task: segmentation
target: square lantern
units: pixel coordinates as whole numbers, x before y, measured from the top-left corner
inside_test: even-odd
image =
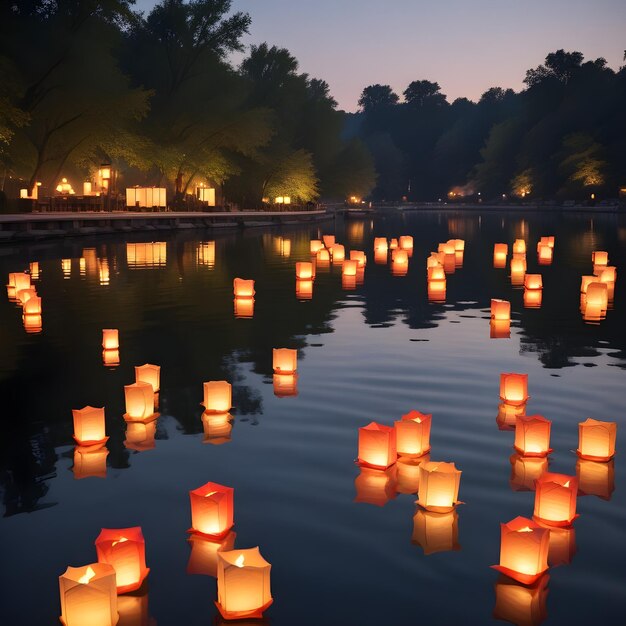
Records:
[[[343,264],[342,271],[342,275],[348,277],[356,277],[358,265],[356,260],[346,260]]]
[[[393,251],[391,257],[391,264],[392,274],[396,276],[404,276],[408,272],[408,268],[409,260],[407,251],[399,248]]]
[[[526,243],[524,239],[517,239],[514,241],[513,248],[513,253],[516,254],[525,254],[526,252]]]
[[[444,269],[441,265],[436,265],[427,268],[427,279],[429,282],[444,281],[446,280],[446,277]]]
[[[250,279],[235,278],[233,282],[233,286],[234,294],[235,298],[253,298],[255,294],[254,286],[255,281]]]
[[[525,289],[523,296],[523,303],[525,308],[540,308],[542,303],[543,289]]]
[[[550,439],[551,421],[540,415],[525,416],[525,415],[516,417],[515,440],[514,447],[517,452],[524,456],[531,456],[541,457],[546,456],[553,451],[549,446]]]
[[[498,321],[510,321],[511,307],[510,302],[505,300],[497,299],[491,299],[491,319]]]
[[[124,386],[126,409],[126,413],[123,418],[128,421],[140,421],[155,419],[155,400],[153,388],[150,384],[142,382],[137,382],[130,385]]]
[[[505,268],[508,254],[508,244],[504,243],[494,243],[493,264],[494,268]]]
[[[438,252],[440,252],[446,255],[454,255],[455,253],[455,248],[454,243],[451,242],[451,241],[443,243],[439,243],[438,248]]]
[[[82,409],[72,409],[74,428],[74,432],[73,437],[80,446],[91,446],[102,445],[109,439],[106,435],[105,418],[105,413],[104,408],[96,408],[87,406]]]
[[[298,390],[297,386],[298,378],[297,374],[275,374],[273,376],[273,387],[274,395],[279,398],[288,397],[294,397],[298,395]]]
[[[292,374],[296,372],[297,368],[297,350],[285,348],[273,348],[273,369],[275,374]]]
[[[536,482],[534,513],[533,518],[540,523],[552,526],[569,526],[577,516],[576,511],[578,481],[576,477],[561,474],[546,472]]]
[[[316,255],[324,246],[323,242],[320,240],[311,240],[310,243],[310,254],[312,255]]]
[[[202,405],[204,406],[207,413],[228,413],[232,407],[232,385],[226,381],[210,381],[203,383],[203,400]]]
[[[398,244],[400,249],[405,250],[411,255],[413,250],[414,245],[413,236],[403,235],[405,236],[400,236]]]
[[[389,242],[389,248],[390,250],[394,250],[398,248],[398,242],[397,238],[391,238]]]
[[[349,258],[353,261],[356,261],[359,268],[362,268],[366,266],[367,259],[365,254],[363,251],[355,250],[351,250]]]
[[[119,333],[118,329],[102,329],[102,346],[104,350],[119,350]]]
[[[209,482],[202,486],[189,492],[191,508],[192,526],[188,532],[197,533],[215,540],[222,538],[231,530],[234,524],[234,488],[226,487],[216,483]]]
[[[600,282],[609,283],[615,283],[617,276],[617,271],[615,266],[606,266],[598,275]]]
[[[295,265],[296,280],[312,280],[313,276],[313,264],[310,262],[297,262]]]
[[[551,265],[553,258],[553,248],[547,245],[543,245],[539,244],[537,249],[538,259],[538,263],[541,265]]]
[[[145,554],[145,541],[140,527],[117,529],[102,529],[95,543],[99,563],[109,564],[114,568],[116,575],[117,594],[121,594],[134,591],[140,588],[148,574],[150,569],[146,567]]]
[[[367,467],[361,467],[359,474],[355,480],[355,486],[356,496],[354,501],[357,503],[363,503],[381,507],[385,506],[390,500],[396,497],[397,470],[395,465],[383,470]]]
[[[446,296],[446,280],[440,280],[438,281],[428,281],[427,286],[427,294],[429,302],[436,303],[441,303],[445,302]]]
[[[334,243],[330,249],[333,264],[341,264],[345,259],[345,248],[342,244]]]
[[[606,311],[608,307],[608,289],[606,283],[598,282],[592,282],[587,285],[586,296],[586,308],[595,311]]]
[[[313,280],[296,280],[296,287],[295,289],[296,293],[296,297],[300,300],[311,300],[313,296]]]
[[[387,248],[383,249],[376,249],[374,252],[374,262],[379,265],[386,265],[388,260],[388,253]]]
[[[150,384],[152,387],[154,392],[157,393],[160,389],[160,366],[149,364],[145,364],[141,366],[135,366],[135,370],[136,382],[142,382]]]
[[[511,474],[509,482],[510,486],[513,491],[536,491],[535,481],[541,477],[548,470],[548,461],[547,457],[528,457],[515,453],[510,457],[511,469]]]
[[[376,469],[386,469],[397,461],[396,441],[394,428],[374,422],[372,422],[366,426],[359,428],[358,439],[358,459],[357,461],[359,465]]]
[[[255,299],[251,297],[234,297],[234,314],[236,318],[243,319],[249,319],[253,317],[254,313]]]
[[[608,422],[596,420],[589,417],[586,421],[579,423],[579,445],[577,451],[578,456],[584,459],[595,461],[608,461],[613,458],[615,452],[615,448],[617,424],[614,422]]]
[[[74,451],[72,472],[76,480],[93,477],[105,479],[107,474],[106,460],[109,453],[108,448],[97,446],[85,447],[77,446]]]
[[[383,251],[386,253],[388,250],[388,242],[386,238],[382,237],[377,237],[375,238],[374,239],[374,251]]]
[[[604,251],[593,251],[592,254],[592,263],[596,266],[607,266],[609,261],[608,252]]]
[[[445,513],[451,511],[459,504],[458,495],[460,483],[461,471],[457,469],[453,463],[429,461],[420,465],[419,496],[417,503],[426,510],[441,513]]]
[[[542,281],[542,274],[525,274],[524,285],[525,289],[530,290],[541,290],[543,286]]]
[[[455,551],[460,550],[460,546],[458,540],[458,512],[455,510],[445,513],[436,513],[418,508],[413,518],[413,530],[411,543],[420,546],[423,550],[425,555],[429,555],[442,552]]]
[[[396,446],[398,455],[414,456],[418,457],[428,453],[430,450],[430,437],[432,414],[423,414],[418,411],[413,410],[402,416],[402,419],[394,423],[396,439]]]
[[[187,574],[194,575],[203,575],[217,578],[217,565],[219,552],[233,550],[235,545],[236,533],[231,531],[224,537],[217,541],[212,540],[197,534],[191,534],[188,539],[191,550],[186,570]]]
[[[23,314],[26,316],[41,316],[42,312],[41,298],[37,296],[33,296],[26,301],[23,306]]]
[[[270,579],[271,565],[261,555],[258,547],[248,549],[218,552],[217,600],[216,604],[221,615],[226,619],[261,618],[263,613],[273,602],[270,586]]]
[[[59,577],[61,612],[60,620],[64,626],[114,626],[118,621],[116,583],[116,576],[114,568],[110,565],[102,563],[95,563],[80,567],[68,567],[64,574]]]
[[[329,267],[330,263],[330,253],[328,249],[324,248],[320,249],[316,256],[316,266],[321,268],[325,268]]]
[[[527,267],[526,259],[523,257],[512,257],[510,264],[511,276],[514,277],[518,276],[522,276],[526,273]]]
[[[330,250],[335,243],[335,236],[333,235],[324,235],[322,238],[324,246],[328,249]]]
[[[543,528],[533,521],[523,517],[517,517],[511,521],[501,525],[500,563],[493,568],[525,585],[530,585],[536,582],[548,569],[549,529]]]
[[[495,585],[496,602],[492,616],[496,619],[510,622],[519,626],[539,626],[547,617],[546,603],[548,590],[549,575],[545,574],[533,585],[523,585],[505,576],[500,576]]]

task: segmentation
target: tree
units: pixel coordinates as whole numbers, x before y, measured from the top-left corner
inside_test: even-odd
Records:
[[[582,63],[584,56],[581,52],[565,52],[562,48],[555,52],[549,53],[546,57],[544,65],[540,65],[535,69],[528,70],[525,77],[524,82],[528,87],[532,87],[552,77],[565,85],[580,67]]]
[[[410,83],[403,93],[406,103],[412,107],[423,107],[427,105],[434,106],[443,106],[447,104],[446,96],[439,90],[441,89],[438,83],[425,80],[418,80]]]
[[[559,156],[559,169],[568,177],[561,192],[567,194],[568,189],[578,194],[586,188],[595,188],[602,187],[606,178],[607,163],[603,158],[604,148],[587,133],[573,133],[563,138],[563,149]]]
[[[376,84],[364,88],[358,102],[360,109],[367,114],[378,111],[393,106],[398,102],[399,98],[392,90],[389,85],[384,85]]]

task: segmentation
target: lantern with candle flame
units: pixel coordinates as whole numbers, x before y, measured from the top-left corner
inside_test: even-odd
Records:
[[[434,266],[428,267],[427,272],[427,278],[428,282],[445,281],[446,277],[444,269],[441,265]]]
[[[232,531],[218,541],[211,540],[198,534],[191,534],[188,539],[191,549],[186,571],[192,575],[205,575],[217,578],[217,556],[219,552],[233,550],[235,545],[236,533]]]
[[[579,423],[579,445],[577,451],[578,456],[583,459],[594,461],[608,461],[613,458],[615,452],[616,430],[618,425],[614,422],[608,422],[596,420],[589,417],[586,421]]]
[[[508,254],[508,244],[504,243],[496,243],[494,245],[493,262],[494,268],[505,268]]]
[[[60,621],[66,626],[84,626],[88,624],[95,626],[114,626],[118,621],[116,583],[116,576],[114,568],[110,564],[100,563],[93,563],[82,567],[68,567],[64,574],[59,577],[61,609]]]
[[[513,253],[516,254],[525,254],[526,252],[526,243],[524,239],[517,239],[514,241],[513,248]]]
[[[106,478],[106,460],[109,453],[108,448],[96,446],[86,447],[77,446],[74,450],[73,465],[72,471],[75,479],[79,480],[92,477],[102,478]]]
[[[543,289],[525,289],[523,296],[523,303],[525,308],[540,308],[542,303]]]
[[[319,250],[316,256],[316,266],[319,268],[328,268],[330,264],[330,253],[328,249],[324,248]]]
[[[500,398],[509,405],[518,406],[524,405],[529,400],[528,389],[528,374],[510,373],[501,373],[500,378]]]
[[[501,525],[500,563],[492,568],[526,585],[532,585],[548,570],[549,529],[543,528],[533,521],[523,517],[517,517],[511,521]]]
[[[369,467],[376,469],[385,469],[394,464],[397,459],[395,432],[394,428],[374,422],[372,422],[366,426],[359,428],[358,445],[358,464],[362,466]]]
[[[605,313],[608,307],[608,289],[606,283],[598,282],[592,282],[587,285],[585,304],[585,309],[592,315]]]
[[[41,298],[36,296],[32,296],[23,304],[23,312],[24,316],[41,316],[42,310],[41,302]]]
[[[541,265],[548,265],[552,263],[553,255],[553,248],[548,245],[539,244],[537,248],[538,262]]]
[[[374,251],[383,250],[383,251],[387,252],[388,248],[388,243],[386,238],[384,237],[378,237],[374,238]]]
[[[273,374],[273,385],[274,395],[280,398],[285,397],[294,397],[298,395],[297,385],[298,379],[298,374],[282,374],[284,373],[276,374]]]
[[[515,439],[514,447],[517,452],[524,456],[530,456],[541,457],[546,456],[553,451],[549,446],[551,425],[551,421],[540,415],[523,416],[518,416],[516,420]]]
[[[30,274],[19,272],[17,273],[9,273],[9,282],[8,286],[13,287],[14,290],[14,294],[22,290],[29,289],[31,286]]]
[[[395,276],[403,276],[407,274],[408,268],[408,254],[406,250],[400,249],[398,248],[393,250],[391,257],[391,264],[392,274]]]
[[[234,314],[236,318],[245,319],[253,318],[254,312],[255,299],[250,297],[234,297]]]
[[[104,350],[119,350],[119,333],[118,329],[103,329],[102,332],[103,339],[102,340],[102,346]]]
[[[96,408],[87,406],[82,409],[72,409],[74,428],[74,433],[73,437],[80,446],[93,446],[102,445],[108,440],[105,429],[105,415],[104,408]]]
[[[419,467],[421,463],[430,461],[430,456],[426,454],[419,457],[404,456],[399,458],[395,466],[397,475],[397,482],[396,489],[397,493],[410,494],[417,494],[419,487]]]
[[[441,303],[445,302],[446,296],[446,280],[440,280],[438,281],[428,281],[427,286],[427,293],[429,302],[436,303]]]
[[[312,280],[313,276],[313,264],[310,262],[297,262],[295,266],[296,280]]]
[[[604,251],[592,251],[592,262],[594,266],[607,266],[609,261],[608,252]]]
[[[524,286],[526,290],[541,290],[543,287],[541,274],[525,274],[524,282]]]
[[[136,382],[142,382],[149,383],[152,387],[155,393],[160,390],[160,366],[150,364],[146,364],[141,366],[135,366],[135,372]]]
[[[204,412],[201,417],[204,434],[203,443],[214,445],[222,445],[231,441],[233,425],[233,418],[231,414],[227,413],[210,413]]]
[[[576,477],[561,474],[546,472],[536,481],[536,488],[534,512],[534,519],[540,523],[552,526],[569,526],[577,516],[576,511],[578,481]]]
[[[545,574],[533,585],[523,585],[505,576],[500,576],[495,586],[496,602],[493,613],[494,618],[512,623],[518,626],[539,626],[547,617],[546,603],[548,590],[549,575]]]
[[[300,300],[311,300],[313,296],[313,280],[296,280],[296,297]]]
[[[381,507],[385,506],[391,499],[395,498],[396,494],[397,471],[395,465],[383,470],[366,467],[361,467],[359,474],[355,480],[355,487],[356,493],[355,502],[369,504]]]
[[[333,235],[324,235],[322,238],[324,246],[328,249],[330,250],[335,243],[335,236]]]
[[[598,275],[599,282],[608,283],[615,283],[617,276],[617,270],[615,266],[606,266]]]
[[[234,294],[235,298],[253,298],[255,294],[254,285],[254,280],[248,279],[235,278],[233,282],[233,286]]]
[[[404,235],[399,237],[398,247],[403,250],[406,250],[409,256],[411,256],[413,252],[414,243],[413,241],[413,237],[408,235]]]
[[[145,541],[140,527],[117,529],[102,529],[95,543],[98,558],[98,562],[110,565],[114,568],[116,575],[117,593],[122,594],[139,589],[149,572],[145,560]]]
[[[423,549],[425,555],[429,555],[442,552],[455,551],[459,550],[460,546],[458,542],[458,513],[455,509],[446,513],[436,513],[418,508],[413,518],[413,526],[412,543],[419,546]]]
[[[126,422],[126,437],[124,441],[125,448],[139,452],[154,449],[156,445],[155,440],[157,419],[147,423],[139,422]]]
[[[398,248],[398,242],[397,238],[391,238],[388,246],[389,250],[394,250]]]
[[[17,291],[16,295],[19,305],[23,306],[32,298],[37,297],[37,292],[34,287],[30,287],[30,288]]]
[[[592,461],[580,458],[576,462],[576,475],[579,481],[578,494],[582,496],[593,495],[605,500],[610,500],[615,487],[614,482],[614,459],[607,462]]]
[[[324,245],[321,240],[311,240],[310,243],[310,254],[312,255],[316,255],[324,246]]]
[[[124,416],[125,421],[147,421],[156,418],[154,392],[151,384],[143,382],[137,382],[124,387],[126,408],[126,413]]]
[[[511,474],[509,483],[512,491],[535,491],[535,481],[543,475],[548,470],[548,461],[547,457],[527,457],[516,453],[510,457],[511,469]]]
[[[345,259],[345,247],[341,244],[335,243],[330,249],[333,264],[342,264]]]
[[[207,413],[228,413],[232,407],[232,385],[226,381],[210,381],[203,383],[204,398],[202,403]]]
[[[263,613],[273,602],[270,587],[270,577],[271,565],[261,555],[258,547],[248,549],[218,552],[217,600],[216,604],[222,616],[227,619],[261,618]]]
[[[216,483],[209,482],[202,486],[189,492],[191,506],[192,526],[189,532],[201,534],[215,540],[225,537],[234,525],[234,488],[226,487]]]
[[[510,321],[511,306],[509,301],[498,299],[491,299],[491,319],[498,321]]]
[[[274,373],[281,374],[292,374],[296,372],[297,368],[297,350],[285,348],[273,348],[273,367]]]
[[[460,483],[461,471],[456,468],[454,463],[438,462],[429,461],[420,465],[419,494],[418,504],[427,510],[439,513],[445,513],[451,511],[459,504],[458,495]]]
[[[351,260],[347,260],[343,262],[342,273],[343,276],[352,277],[356,277],[357,271],[358,266],[357,261]]]
[[[424,414],[413,410],[402,416],[402,419],[394,423],[396,441],[397,453],[402,456],[414,456],[418,457],[428,453],[430,450],[430,437],[432,414]]]

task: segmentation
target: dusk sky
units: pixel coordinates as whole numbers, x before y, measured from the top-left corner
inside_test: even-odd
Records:
[[[376,83],[389,84],[399,95],[413,79],[438,81],[450,101],[462,96],[475,100],[489,87],[498,86],[522,89],[525,71],[542,63],[547,53],[561,48],[582,51],[587,59],[603,56],[614,69],[621,65],[626,44],[626,2],[621,0],[439,0],[426,2],[417,0],[234,0],[232,8],[248,12],[252,19],[250,35],[245,38],[246,45],[264,42],[287,48],[300,62],[300,71],[327,81],[340,107],[348,111],[356,110],[358,97],[365,86]],[[152,0],[137,0],[138,9],[149,9],[156,3]]]

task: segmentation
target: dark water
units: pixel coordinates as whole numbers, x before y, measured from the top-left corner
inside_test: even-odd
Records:
[[[599,325],[584,324],[579,311],[579,275],[591,272],[591,250],[605,249],[620,272],[626,265],[626,219],[615,216],[569,216],[389,213],[368,221],[324,225],[349,249],[364,249],[369,256],[364,286],[344,292],[337,268],[318,273],[311,302],[295,298],[294,262],[309,259],[309,238],[318,236],[318,228],[212,236],[195,233],[133,235],[131,242],[164,241],[151,265],[133,263],[133,253],[122,239],[75,240],[0,248],[0,273],[4,276],[39,260],[41,274],[36,284],[43,301],[43,332],[26,334],[18,307],[3,297],[0,303],[0,392],[1,396],[0,477],[4,516],[0,521],[0,622],[8,624],[55,624],[59,616],[58,576],[66,567],[95,561],[94,541],[102,527],[143,526],[150,571],[145,618],[125,617],[119,624],[216,624],[216,582],[212,577],[188,574],[190,517],[188,491],[211,480],[235,487],[236,547],[258,546],[272,565],[273,604],[265,619],[273,625],[491,624],[498,593],[500,614],[514,611],[508,597],[529,597],[523,588],[510,590],[489,566],[499,561],[500,523],[532,514],[534,492],[511,489],[512,432],[498,430],[499,374],[510,370],[529,373],[529,411],[552,419],[551,471],[575,474],[578,422],[590,417],[619,422],[615,465],[600,468],[598,495],[579,496],[577,520],[545,590],[535,593],[535,613],[519,623],[540,623],[542,602],[548,612],[544,624],[622,624],[626,613],[626,464],[625,386],[626,382],[626,288],[618,276],[614,307]],[[357,430],[372,420],[390,424],[412,408],[433,414],[431,460],[454,461],[462,473],[457,523],[459,549],[425,555],[434,546],[414,544],[415,495],[395,492],[389,484],[384,507],[357,501]],[[123,386],[134,381],[134,366],[148,362],[161,365],[160,413],[153,448],[140,451],[126,449]],[[71,409],[105,405],[109,438],[105,477],[75,478]],[[543,273],[544,291],[541,309],[523,309],[522,290],[512,289],[507,270],[492,269],[492,243],[527,237],[529,270]],[[234,428],[225,445],[205,444],[200,405],[203,381],[221,379],[233,382]],[[446,305],[430,304],[426,298],[425,256],[450,237],[466,239],[464,266],[449,277]],[[407,277],[393,277],[388,267],[373,264],[372,237],[413,234],[416,246]],[[271,348],[299,348],[298,397],[278,398],[273,394]],[[491,297],[510,299],[513,311],[511,339],[489,339],[488,308]],[[233,318],[232,278],[256,278],[254,319]],[[101,364],[101,328],[119,327],[121,365],[110,369]],[[534,248],[540,235],[557,237],[553,265],[538,268]],[[215,265],[198,262],[198,245],[215,239]],[[385,485],[358,498],[385,499]],[[64,278],[61,259],[71,259],[71,276]]]

